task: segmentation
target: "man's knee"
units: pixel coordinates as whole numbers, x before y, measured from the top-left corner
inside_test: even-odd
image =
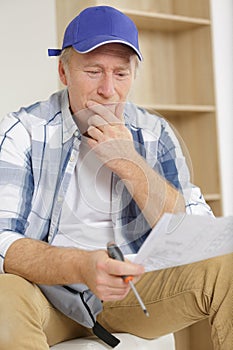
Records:
[[[208,274],[208,277],[214,276],[217,282],[219,280],[220,283],[224,283],[229,285],[232,284],[232,272],[233,254],[228,254],[226,255],[220,256],[204,261],[205,267],[206,265],[206,270]]]

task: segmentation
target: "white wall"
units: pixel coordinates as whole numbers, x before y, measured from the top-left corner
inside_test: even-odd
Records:
[[[216,88],[216,98],[218,114],[218,126],[219,146],[220,156],[221,182],[223,198],[223,211],[224,215],[233,215],[233,0],[211,0],[212,19],[213,27],[214,51],[215,82]]]
[[[41,99],[45,99],[54,91],[58,89],[57,59],[47,57],[47,48],[56,46],[55,0],[0,0],[0,33],[1,43],[0,66],[0,118],[4,116],[6,112],[16,110],[23,105],[27,105]],[[220,152],[220,160],[224,215],[233,215],[233,108],[233,20],[233,0],[211,0],[213,23],[216,89],[218,112],[218,129]]]
[[[33,103],[38,100],[47,98],[53,91],[57,90],[58,83],[57,74],[57,66],[56,59],[47,57],[47,48],[56,46],[55,4],[55,0],[0,0],[0,36],[1,40],[0,67],[0,118],[4,116],[6,112],[17,110],[19,107]]]

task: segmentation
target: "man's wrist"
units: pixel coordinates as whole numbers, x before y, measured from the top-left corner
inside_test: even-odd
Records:
[[[139,153],[135,150],[130,153],[130,155],[126,157],[122,157],[117,159],[111,160],[108,163],[108,165],[114,173],[118,175],[120,178],[125,179],[132,179],[132,176],[135,176],[135,170],[137,174],[139,170],[140,171],[143,171],[143,165],[144,159],[138,154]]]

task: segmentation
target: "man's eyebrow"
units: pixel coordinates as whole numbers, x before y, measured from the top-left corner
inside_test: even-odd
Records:
[[[126,70],[130,69],[130,64],[128,63],[124,63],[126,64],[120,64],[115,66],[114,69],[114,70],[118,69],[119,70]],[[86,68],[91,67],[104,68],[104,66],[100,63],[88,63],[88,62],[84,64],[83,67]]]
[[[99,63],[88,63],[88,62],[84,64],[83,65],[84,68],[91,67],[99,67],[103,66]]]

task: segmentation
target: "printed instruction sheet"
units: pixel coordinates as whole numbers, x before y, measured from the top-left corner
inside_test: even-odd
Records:
[[[233,216],[215,218],[210,216],[202,216],[182,214],[174,215],[165,213],[141,247],[133,261],[136,263],[144,265],[146,271],[157,270],[187,264],[221,255],[227,254],[233,252]]]

